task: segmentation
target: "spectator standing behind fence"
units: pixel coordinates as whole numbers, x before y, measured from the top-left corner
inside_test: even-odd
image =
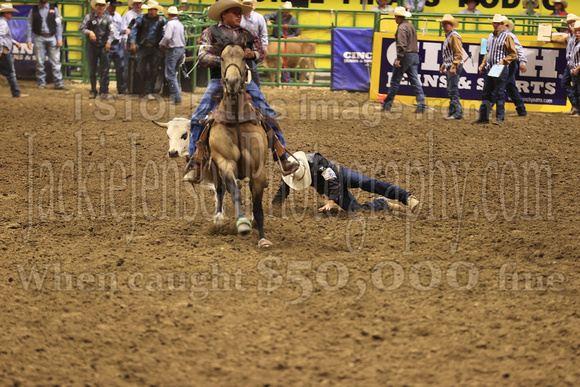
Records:
[[[16,98],[29,96],[25,94],[22,94],[17,83],[16,75],[15,71],[13,58],[11,53],[14,45],[20,49],[21,47],[20,43],[12,39],[11,31],[9,26],[8,21],[12,19],[14,12],[18,12],[10,3],[0,4],[0,73],[6,77],[11,90],[12,97]]]
[[[130,71],[129,70],[130,63],[129,58],[132,57],[134,58],[134,54],[129,51],[128,38],[130,36],[131,30],[134,24],[134,20],[142,13],[143,0],[128,0],[128,5],[129,11],[122,16],[123,24],[123,28],[125,32],[123,36],[123,43],[125,50],[125,77],[127,84],[128,90],[131,86],[131,81],[129,75]]]
[[[113,27],[113,38],[109,52],[109,63],[113,62],[115,67],[115,71],[118,95],[121,96],[128,94],[126,78],[125,63],[125,45],[122,38],[125,34],[125,30],[123,28],[123,23],[121,15],[116,10],[117,7],[123,5],[117,1],[111,1],[105,12],[110,15]]]
[[[524,0],[523,3],[524,12],[523,10],[520,14],[521,15],[528,15],[529,9],[529,0]],[[539,7],[539,0],[533,0],[532,4],[532,8],[534,9],[538,9]],[[532,16],[540,16],[540,14],[538,12],[534,11],[532,11]]]
[[[266,51],[269,43],[268,36],[267,25],[264,16],[256,12],[257,2],[256,0],[243,0],[241,4],[252,7],[251,11],[243,15],[240,27],[256,35],[260,40],[263,50]],[[261,84],[258,72],[256,66],[254,66],[251,71],[252,78],[259,88]]]
[[[409,11],[410,12],[423,12],[425,6],[426,0],[405,0],[405,9]],[[415,3],[417,3],[417,6],[415,10],[415,7]]]
[[[506,17],[504,23],[508,24],[503,26],[513,40],[517,53],[517,59],[510,63],[509,67],[508,80],[506,91],[509,97],[510,97],[516,108],[517,116],[523,117],[527,116],[527,113],[524,102],[516,85],[515,78],[518,70],[524,74],[527,70],[527,58],[525,57],[524,50],[516,35],[511,32],[514,30],[515,24]]]
[[[487,51],[479,68],[480,73],[485,73],[484,78],[484,83],[482,95],[482,102],[479,111],[479,118],[471,123],[476,124],[489,123],[489,117],[493,104],[496,103],[496,120],[493,124],[502,125],[504,121],[505,111],[505,92],[508,80],[509,72],[509,66],[517,57],[517,53],[513,39],[504,28],[506,18],[500,14],[495,14],[493,19],[488,19],[492,24],[494,30],[488,38]],[[490,70],[496,65],[503,65],[504,67],[496,77],[495,74],[490,75]]]
[[[371,7],[370,11],[379,12],[393,12],[394,8],[390,5],[392,2],[392,0],[377,0],[377,6],[375,6]]]
[[[579,19],[575,14],[567,14],[567,17],[565,21],[568,27],[569,33],[568,37],[563,37],[551,38],[551,42],[566,44],[566,63],[561,80],[561,86],[565,92],[572,106],[571,114],[576,114],[577,112],[576,105],[577,107],[570,69],[568,63],[570,62],[572,53],[575,45],[576,39],[574,31],[575,25]],[[579,26],[580,22],[578,22]]]
[[[164,8],[156,2],[150,1],[141,8],[148,11],[147,15],[143,14],[137,17],[128,40],[132,52],[136,53],[137,69],[137,73],[141,84],[145,83],[144,94],[148,100],[155,100],[153,94],[161,59],[161,54],[159,44],[163,37],[163,31],[167,20],[163,16],[158,16],[158,12],[162,12]]]
[[[577,22],[574,27],[575,43],[568,64],[571,74],[574,87],[574,94],[576,103],[575,107],[577,111],[571,116],[575,118],[580,118],[580,23]]]
[[[554,11],[549,15],[554,16],[566,16],[567,14],[566,9],[568,5],[568,3],[564,0],[555,0],[554,3]]]
[[[96,10],[86,15],[78,30],[89,39],[86,45],[86,54],[89,67],[89,71],[91,87],[89,98],[96,98],[97,94],[96,83],[98,74],[100,78],[99,98],[108,98],[109,76],[109,71],[110,63],[108,55],[113,39],[113,23],[111,17],[105,10],[108,3],[104,0],[91,0],[91,7]]]
[[[32,48],[32,33],[34,33],[34,52],[36,59],[36,76],[38,84],[38,88],[46,88],[46,83],[45,59],[48,52],[49,61],[52,67],[53,81],[56,89],[61,90],[68,90],[63,84],[60,59],[60,47],[62,47],[62,20],[57,6],[48,4],[48,0],[40,0],[38,4],[32,7],[28,17],[27,28],[27,46],[29,50]]]
[[[450,103],[448,115],[445,119],[450,120],[463,119],[462,108],[459,96],[459,82],[461,73],[463,69],[463,58],[462,37],[454,30],[458,25],[457,20],[450,14],[445,14],[442,19],[436,20],[441,23],[446,36],[443,46],[443,62],[440,68],[440,73],[446,75],[447,81],[447,92],[450,99]]]
[[[291,14],[292,3],[290,1],[286,1],[282,6],[282,12],[281,10],[282,18],[281,22],[278,19],[278,12],[268,13],[264,17],[268,25],[276,24],[280,24],[280,27],[274,27],[272,31],[272,38],[285,38],[284,25],[288,25],[287,32],[287,38],[294,37],[300,35],[300,29],[289,27],[292,26],[297,26],[298,24],[297,19],[293,16]]]
[[[479,0],[468,0],[466,4],[467,8],[462,10],[457,13],[462,14],[482,14],[482,11],[476,9],[476,6],[479,5]]]
[[[417,113],[425,113],[425,98],[423,90],[418,78],[418,70],[419,60],[417,35],[415,27],[405,19],[411,17],[411,13],[405,11],[404,7],[397,7],[394,12],[395,17],[395,21],[398,25],[397,31],[395,35],[397,57],[394,64],[388,94],[383,103],[383,108],[390,113],[394,99],[397,94],[403,75],[406,74],[410,82],[413,87],[417,102]]]
[[[184,26],[180,21],[178,16],[179,12],[176,6],[170,6],[167,11],[168,20],[163,37],[159,45],[161,49],[165,52],[165,76],[169,89],[170,96],[169,103],[177,105],[182,104],[182,97],[177,77],[181,62],[185,52],[184,48],[186,44]]]

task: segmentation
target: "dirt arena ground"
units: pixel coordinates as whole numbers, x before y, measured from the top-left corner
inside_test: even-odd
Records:
[[[227,198],[225,225],[212,224],[213,198],[207,190],[194,191],[180,181],[183,162],[168,159],[166,134],[150,120],[166,121],[175,116],[190,117],[201,94],[187,94],[184,105],[172,108],[158,101],[123,100],[90,101],[87,86],[70,84],[70,91],[36,90],[32,82],[20,82],[31,98],[13,99],[3,78],[0,91],[2,114],[0,224],[0,385],[37,386],[59,385],[244,386],[333,385],[353,386],[456,385],[572,386],[580,384],[580,273],[578,237],[580,213],[576,192],[580,183],[578,150],[580,122],[562,114],[531,113],[527,118],[508,117],[504,126],[472,126],[473,110],[459,123],[445,121],[439,108],[419,117],[407,105],[388,115],[367,102],[367,94],[311,89],[265,90],[266,97],[281,115],[280,121],[290,150],[316,151],[359,172],[409,188],[422,202],[418,217],[388,213],[316,213],[325,200],[312,190],[293,194],[281,209],[270,206],[280,175],[270,161],[270,183],[265,200],[267,236],[275,246],[259,251],[256,230],[244,238],[235,234],[232,202]],[[371,200],[370,194],[354,191],[361,201]]]

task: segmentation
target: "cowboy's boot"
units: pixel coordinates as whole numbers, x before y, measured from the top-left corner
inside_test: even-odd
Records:
[[[280,160],[281,165],[282,169],[282,174],[286,176],[295,172],[298,170],[299,166],[298,162],[289,159],[287,153],[286,149],[282,145],[276,136],[273,146],[277,156]]]

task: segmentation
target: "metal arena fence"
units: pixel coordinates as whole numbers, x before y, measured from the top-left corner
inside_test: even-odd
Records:
[[[360,10],[337,10],[302,8],[293,8],[292,13],[298,21],[302,36],[310,38],[301,42],[317,43],[316,53],[311,55],[284,53],[284,42],[292,41],[284,38],[270,38],[270,41],[278,41],[279,52],[269,54],[277,56],[277,66],[274,70],[277,75],[274,82],[266,81],[267,70],[262,66],[258,67],[264,85],[282,86],[301,86],[297,79],[301,72],[310,72],[331,74],[332,35],[331,30],[336,27],[345,28],[373,28],[376,33],[380,31],[395,33],[397,26],[393,17],[387,14]],[[64,79],[88,82],[89,78],[88,64],[85,57],[86,38],[77,30],[85,16],[91,11],[90,1],[59,0],[58,5],[63,24],[63,43],[61,59]],[[194,91],[199,86],[206,86],[209,79],[209,70],[198,66],[197,57],[199,46],[199,38],[203,30],[216,23],[207,18],[207,10],[211,4],[197,3],[181,4],[179,0],[160,2],[163,7],[176,6],[183,12],[178,17],[186,29],[186,58],[180,74],[180,81],[185,91]],[[517,15],[506,15],[515,22],[514,34],[519,35],[536,35],[540,22],[555,25],[557,29],[562,27],[562,17]],[[494,16],[490,14],[453,14],[459,22],[458,33],[486,36],[491,32],[489,19]],[[409,20],[416,26],[419,35],[444,36],[440,23],[435,21],[444,15],[440,13],[415,13]],[[315,69],[285,68],[283,57],[313,57],[315,61]],[[330,80],[328,76],[323,80],[318,80],[309,86],[320,87],[330,87]],[[38,0],[20,0],[13,5],[38,5]],[[258,13],[281,12],[281,8],[258,8]],[[281,71],[292,74],[290,82],[283,82],[280,75]],[[129,76],[134,72],[134,60],[130,60]],[[117,12],[123,15],[128,9],[124,7],[118,7]],[[15,14],[14,19],[26,19]],[[272,23],[273,28],[284,27]],[[398,0],[400,6],[405,0]],[[115,79],[113,71],[111,79]]]

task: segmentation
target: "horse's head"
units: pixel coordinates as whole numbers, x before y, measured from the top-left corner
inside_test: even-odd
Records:
[[[234,41],[227,42],[221,52],[221,57],[222,61],[221,68],[222,82],[225,94],[232,96],[243,92],[246,79],[246,65],[243,46],[246,44],[242,39],[237,39]]]

